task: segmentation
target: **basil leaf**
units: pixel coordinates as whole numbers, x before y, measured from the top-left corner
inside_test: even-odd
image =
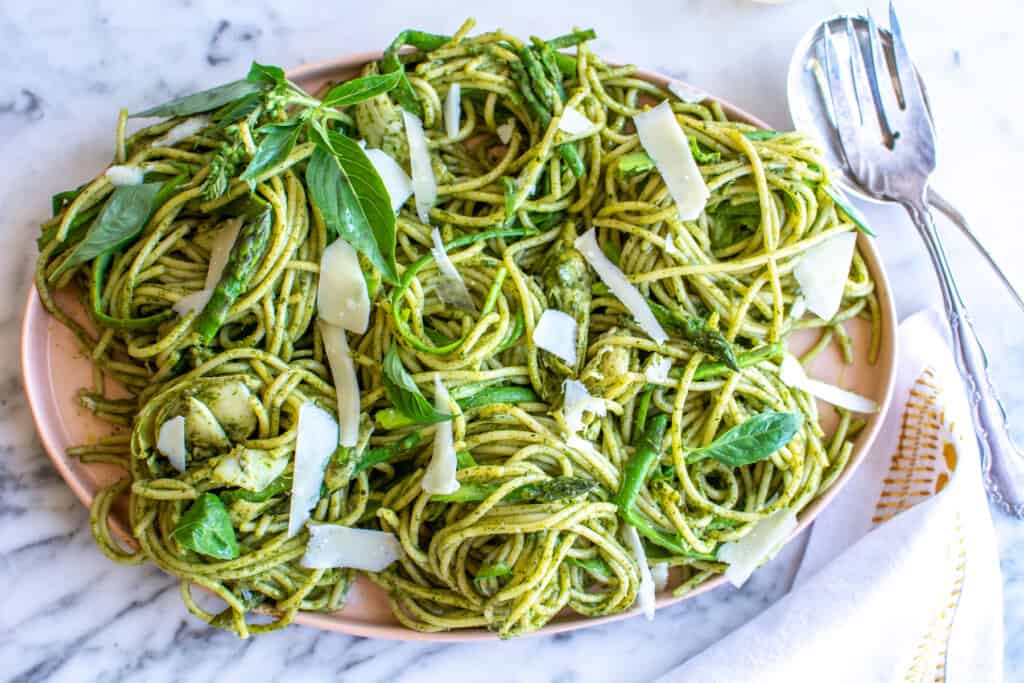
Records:
[[[402,363],[397,351],[397,347],[393,344],[386,354],[382,364],[385,394],[398,411],[417,424],[431,424],[451,420],[454,416],[437,410],[425,398]]]
[[[367,449],[362,456],[361,461],[354,467],[353,477],[410,449],[418,445],[423,438],[419,431],[414,431],[395,444]]]
[[[600,556],[596,557],[583,559],[572,557],[567,558],[569,562],[583,569],[594,577],[605,580],[611,580],[614,576],[611,570],[607,564]]]
[[[484,579],[501,577],[512,574],[512,570],[505,562],[498,562],[494,564],[482,566],[474,577],[474,581],[479,581]]]
[[[796,413],[774,412],[764,412],[752,417],[722,434],[711,443],[701,448],[689,450],[686,459],[690,462],[710,457],[730,467],[737,467],[757,462],[765,459],[787,444],[803,426],[803,415]]]
[[[616,243],[609,239],[604,242],[601,246],[603,252],[617,267],[620,266],[621,258],[621,249]],[[609,293],[605,285],[605,289],[599,293],[605,294]],[[600,283],[603,287],[603,283]]]
[[[64,207],[78,196],[84,190],[85,184],[75,189],[63,191],[53,195],[51,200],[52,210],[52,215],[55,217],[60,214]]]
[[[515,202],[517,191],[516,181],[508,176],[502,176],[504,198],[505,220],[505,224],[509,225],[515,217]]]
[[[263,137],[259,144],[251,161],[239,178],[252,184],[268,171],[285,160],[294,148],[301,132],[304,121],[298,119],[284,123],[265,125],[257,131],[263,133]]]
[[[369,75],[342,83],[333,87],[324,97],[322,107],[342,107],[349,106],[388,92],[395,88],[402,79],[402,72],[394,71],[380,75]]]
[[[287,85],[287,80],[284,70],[277,66],[260,64],[254,61],[251,66],[245,80],[249,83],[267,89]]]
[[[144,183],[139,185],[127,185],[117,187],[108,199],[101,212],[69,256],[51,277],[55,279],[68,270],[89,261],[103,253],[114,251],[138,235],[145,226],[157,205],[157,198],[164,183]]]
[[[861,231],[870,236],[875,237],[876,233],[867,225],[867,220],[860,211],[847,200],[840,190],[827,185],[822,188],[833,201],[850,219],[857,227]]]
[[[227,560],[239,557],[239,549],[234,529],[228,512],[224,504],[217,495],[208,492],[201,495],[186,511],[171,535],[181,546],[210,557]]]
[[[166,309],[154,314],[140,318],[117,318],[109,315],[103,311],[102,293],[104,288],[104,278],[112,258],[111,252],[105,252],[97,257],[93,263],[91,276],[90,291],[92,314],[104,327],[122,330],[141,330],[155,328],[168,319],[172,318],[177,314],[171,309]]]
[[[350,138],[314,125],[312,130],[316,139],[316,148],[307,166],[306,177],[311,197],[328,228],[366,256],[388,283],[398,283],[398,274],[395,253],[396,235],[395,218],[385,186],[363,150]]]
[[[760,222],[761,216],[759,205],[753,202],[751,206],[725,204],[708,211],[708,215],[710,219],[710,235],[711,245],[714,250],[724,249],[753,234]]]
[[[290,491],[293,484],[293,479],[291,474],[286,473],[279,476],[263,489],[254,492],[241,488],[232,488],[218,495],[225,505],[230,505],[236,501],[240,500],[257,503],[264,502],[277,495]]]
[[[460,451],[456,453],[457,465],[457,469],[463,469],[471,467],[476,467],[478,463],[469,451]]]
[[[261,92],[260,86],[248,80],[238,80],[226,84],[178,98],[149,109],[129,115],[133,118],[160,117],[179,117],[213,110],[251,94]]]
[[[430,497],[432,502],[458,503],[475,502],[480,502],[484,500],[492,494],[499,488],[499,484],[495,483],[467,482],[462,482],[457,490],[450,494],[435,494]]]
[[[780,131],[768,130],[757,130],[753,131],[744,131],[743,135],[747,138],[754,141],[768,140],[777,137],[782,134]]]
[[[720,162],[721,154],[718,152],[705,151],[702,145],[693,138],[688,138],[689,145],[693,156],[695,160],[698,164],[707,164]]]
[[[219,128],[223,128],[249,117],[260,108],[263,100],[263,96],[262,92],[254,92],[239,99],[224,108],[213,117],[213,121]]]
[[[618,159],[617,166],[617,173],[620,178],[629,178],[653,170],[655,166],[653,159],[643,151],[636,151],[622,156]],[[699,159],[696,160],[700,163]]]

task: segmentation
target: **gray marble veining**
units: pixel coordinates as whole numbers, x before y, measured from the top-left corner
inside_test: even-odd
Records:
[[[0,222],[0,516],[0,679],[23,681],[323,680],[398,681],[470,680],[511,681],[619,681],[648,679],[671,668],[763,610],[788,589],[801,544],[788,548],[740,591],[728,587],[660,612],[652,624],[639,619],[551,637],[458,645],[403,643],[363,639],[297,627],[248,641],[210,630],[185,612],[174,581],[153,568],[114,566],[94,549],[86,512],[52,469],[39,444],[20,386],[17,354],[21,311],[35,256],[34,238],[52,193],[81,182],[109,161],[117,107],[139,107],[238,76],[252,59],[288,66],[381,46],[406,25],[453,31],[467,12],[462,2],[283,3],[265,0],[243,4],[198,0],[160,3],[64,2],[44,1],[0,6]],[[927,81],[938,118],[940,156],[936,185],[957,202],[1017,279],[1024,270],[1015,258],[1024,245],[1014,208],[1024,132],[1018,116],[1024,97],[1006,76],[1019,60],[1019,35],[1012,33],[1024,11],[1015,0],[903,0],[900,8],[912,50]],[[554,3],[523,1],[472,7],[481,27],[503,26],[517,33],[557,34],[574,25],[594,26],[601,37],[595,48],[606,56],[686,78],[782,127],[788,125],[783,80],[790,50],[807,26],[827,13],[870,5],[881,14],[882,1],[799,0],[783,5],[760,5],[744,0],[658,0],[631,7],[622,2]],[[961,239],[949,234],[961,283],[990,343],[1015,424],[1024,424],[1024,362],[1020,354],[1022,327]],[[869,206],[902,317],[937,301],[937,291],[921,245],[901,210]],[[1007,680],[1024,677],[1024,526],[996,514],[1005,592]]]

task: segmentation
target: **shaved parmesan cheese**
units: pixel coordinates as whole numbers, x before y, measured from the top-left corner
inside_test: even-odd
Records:
[[[444,115],[447,139],[451,140],[455,139],[459,134],[461,113],[461,87],[459,83],[452,83],[446,95]]]
[[[588,135],[595,130],[595,126],[593,122],[578,110],[570,106],[565,106],[559,120],[558,129],[575,137],[580,137]]]
[[[152,147],[170,147],[184,139],[194,135],[209,125],[210,119],[210,115],[201,115],[191,117],[183,121],[169,130],[161,137],[153,141]]]
[[[514,119],[510,118],[496,127],[496,132],[502,144],[508,144],[511,140],[515,127],[515,123]]]
[[[388,532],[348,527],[337,524],[323,523],[309,523],[310,536],[305,553],[300,562],[301,566],[312,569],[343,568],[351,568],[364,571],[379,572],[401,557],[402,549],[400,542],[394,535]]]
[[[731,584],[739,589],[756,569],[774,557],[797,527],[797,519],[792,510],[782,509],[757,522],[749,533],[738,541],[725,543],[719,549],[717,553],[718,560],[730,564],[725,574]]]
[[[203,310],[211,297],[213,293],[213,289],[202,289],[183,297],[176,302],[171,308],[182,317],[193,311],[199,312]]]
[[[638,564],[641,580],[637,596],[637,600],[647,620],[652,621],[655,615],[655,584],[649,567],[644,549],[638,533],[632,525],[626,524],[624,530],[624,534],[627,546],[633,556],[634,561]]]
[[[681,219],[687,221],[698,219],[710,194],[693,157],[689,143],[678,123],[667,99],[652,109],[634,116],[633,121],[642,146],[653,161],[677,207]]]
[[[591,395],[581,382],[567,379],[563,383],[563,417],[570,434],[574,434],[583,428],[583,413],[586,411],[598,416],[605,416],[608,409],[604,400]]]
[[[367,149],[365,153],[381,179],[389,196],[392,209],[396,214],[413,193],[412,181],[401,166],[390,156],[379,149]]]
[[[232,247],[240,230],[242,223],[241,219],[233,219],[226,222],[216,233],[211,243],[211,250],[204,288],[182,298],[171,307],[182,317],[193,311],[202,311],[212,296],[214,289],[221,279]]]
[[[790,316],[793,321],[801,320],[807,310],[806,301],[802,295],[795,298],[791,306],[790,312]]]
[[[325,469],[327,464],[338,445],[338,425],[330,414],[312,402],[306,402],[299,409],[297,425],[294,458],[293,484],[290,505],[287,537],[292,538],[302,530],[310,516],[310,512],[318,502]]]
[[[667,562],[660,562],[655,564],[650,568],[656,592],[662,592],[667,586],[669,578],[669,566]]]
[[[337,395],[337,407],[339,430],[339,445],[352,448],[357,445],[359,434],[360,404],[360,395],[356,370],[350,353],[345,330],[330,324],[323,320],[318,320],[319,327]]]
[[[684,258],[682,253],[676,245],[674,237],[672,233],[668,233],[664,239],[665,243],[665,249],[666,253],[681,260]]]
[[[878,411],[879,407],[876,402],[866,397],[808,377],[801,363],[790,354],[786,354],[782,361],[780,371],[780,380],[789,386],[803,391],[833,405],[858,413],[873,413]]]
[[[451,494],[458,490],[461,484],[456,480],[457,460],[454,444],[452,421],[447,420],[436,423],[432,458],[424,474],[421,485],[422,490],[430,494]],[[439,374],[434,374],[435,389],[434,404],[435,409],[443,413],[450,413],[450,395],[441,380]]]
[[[227,221],[216,233],[211,243],[211,250],[204,288],[213,289],[220,281],[231,251],[242,225],[242,221],[239,217]]]
[[[431,162],[428,145],[423,129],[422,121],[418,117],[403,110],[403,116],[409,149],[412,174],[412,183],[418,217],[424,223],[429,224],[429,212],[436,200],[437,194],[437,184]]]
[[[475,311],[475,305],[466,285],[460,274],[447,254],[444,247],[439,230],[435,227],[432,231],[432,239],[433,245],[431,251],[441,276],[441,282],[437,289],[438,296],[444,302],[466,310]]]
[[[847,232],[835,236],[807,250],[793,271],[806,302],[806,308],[826,321],[833,319],[839,309],[844,289],[849,273],[857,237],[854,232]]]
[[[679,81],[670,81],[668,85],[668,90],[682,101],[689,104],[697,104],[708,98],[707,93],[699,89]]]
[[[368,327],[370,304],[366,283],[360,266],[357,252],[349,243],[339,238],[326,247],[321,256],[317,303],[319,318],[331,324],[356,333],[364,333]]]
[[[658,383],[666,382],[669,376],[669,372],[672,366],[672,359],[658,356],[656,354],[645,371],[645,377],[649,382]]]
[[[184,472],[186,468],[185,417],[180,415],[172,418],[163,423],[159,429],[157,443],[157,450],[166,457],[171,465],[179,472]]]
[[[571,366],[575,366],[577,359],[577,323],[575,319],[562,311],[555,309],[545,309],[542,314],[533,332],[532,341],[536,346],[553,354]]]
[[[105,175],[110,182],[116,187],[123,186],[139,185],[144,182],[145,170],[137,166],[119,165],[113,165],[106,170]]]
[[[655,317],[648,304],[636,287],[628,281],[625,275],[601,250],[596,240],[596,229],[591,229],[575,240],[574,245],[595,270],[599,277],[617,298],[627,307],[645,333],[659,345],[668,340],[668,336]]]

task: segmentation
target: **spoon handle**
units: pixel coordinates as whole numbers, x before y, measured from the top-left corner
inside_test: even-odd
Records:
[[[927,195],[928,203],[934,208],[946,215],[959,229],[981,255],[998,277],[1005,288],[1009,292],[1020,309],[1024,312],[1024,298],[1016,288],[1010,279],[1001,268],[991,253],[987,248],[972,231],[967,220],[961,212],[933,189],[929,188]]]
[[[981,457],[983,480],[991,501],[1006,512],[1024,520],[1024,454],[1010,438],[1006,414],[990,375],[987,355],[977,335],[966,306],[959,292],[943,246],[930,212],[923,203],[908,203],[904,205],[923,239],[939,280],[946,315],[952,334],[954,358],[962,378],[970,407]]]

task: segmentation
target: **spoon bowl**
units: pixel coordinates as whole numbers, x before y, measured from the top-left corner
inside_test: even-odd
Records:
[[[864,16],[841,13],[824,19],[805,33],[795,48],[788,67],[786,86],[788,106],[795,129],[817,138],[820,143],[827,161],[836,172],[837,178],[843,189],[861,199],[876,203],[884,203],[870,195],[850,174],[835,132],[836,128],[822,69],[825,59],[824,35],[826,30],[837,32],[845,31],[847,21],[851,21],[858,38],[866,45],[868,38],[868,22]],[[886,54],[891,53],[892,37],[888,30],[879,28],[879,35],[882,46]],[[928,113],[931,118],[931,109],[926,90],[919,74],[915,68],[914,73],[923,94]]]

